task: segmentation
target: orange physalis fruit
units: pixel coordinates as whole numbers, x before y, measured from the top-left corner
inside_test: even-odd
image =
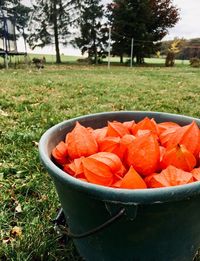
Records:
[[[193,178],[191,174],[191,173],[183,171],[183,170],[176,168],[173,166],[169,166],[169,167],[161,172],[166,178],[169,182],[171,187],[172,186],[187,184],[193,182]]]
[[[164,155],[166,151],[166,148],[162,146],[159,146],[160,153],[160,157],[158,171],[161,171],[162,169],[161,163]]]
[[[164,131],[170,128],[179,127],[180,127],[177,123],[171,122],[164,122],[157,124],[157,129],[158,127],[159,134],[163,133]]]
[[[126,155],[125,155],[127,151],[129,144],[131,144],[136,138],[136,137],[130,134],[127,134],[123,136],[120,141],[120,149],[122,157],[121,156],[122,161]]]
[[[63,171],[73,176],[75,176],[75,167],[74,162],[70,162],[72,163],[64,164],[63,167]]]
[[[67,146],[65,142],[61,141],[52,151],[52,155],[56,162],[61,165],[64,164],[66,164],[68,161],[68,150]]]
[[[146,134],[150,134],[154,136],[158,141],[159,139],[158,137],[157,134],[153,133],[149,130],[138,130],[135,136],[136,137],[138,137]]]
[[[86,129],[91,133],[93,133],[94,129],[91,127],[87,127]]]
[[[100,141],[99,142],[99,151],[104,152],[110,152],[115,154],[121,158],[123,156],[120,150],[120,139],[121,141],[120,137],[110,137],[112,136],[104,138]]]
[[[197,156],[197,165],[200,166],[200,151]]]
[[[127,146],[131,143],[136,139],[136,137],[130,134],[127,134],[125,135],[121,138],[120,143],[126,146]]]
[[[129,166],[133,166],[133,167],[139,174],[144,175],[149,175],[157,171],[158,167],[159,167],[160,155],[159,145],[158,142],[153,135],[149,134],[145,134],[145,135],[137,137],[132,143],[130,143],[128,147],[126,161]]]
[[[165,147],[167,147],[169,141],[171,137],[176,131],[178,129],[182,127],[178,126],[173,126],[175,127],[168,128],[161,133],[159,137],[161,145]]]
[[[97,142],[98,143],[103,139],[106,137],[107,131],[107,127],[102,128],[93,130],[93,135],[95,139]]]
[[[147,188],[146,184],[140,175],[135,171],[133,167],[130,167],[129,171],[125,175],[122,179],[121,181],[120,188],[131,189],[143,189]]]
[[[68,133],[66,137],[66,145],[67,143],[69,157],[72,159],[81,158],[79,157],[84,156],[86,157],[91,155],[97,152],[98,150],[98,146],[96,141],[94,137],[89,130],[77,122],[75,128],[71,131],[73,132]]]
[[[100,162],[101,162],[109,167],[113,174],[117,176],[117,177],[121,177],[125,175],[126,170],[123,165],[119,157],[116,155],[112,153],[108,152],[100,152],[90,156],[90,158],[92,158],[98,160]]]
[[[144,178],[144,182],[145,182],[148,188],[150,188],[151,184],[150,182],[153,176],[158,174],[155,174],[157,173],[149,175]]]
[[[122,124],[121,122],[114,121],[112,122],[108,122],[107,136],[122,137],[127,134],[131,134],[130,133],[127,128],[127,127]]]
[[[65,164],[63,167],[63,170],[71,175],[75,176],[75,177],[79,176],[77,177],[84,177],[83,170],[82,159],[85,157],[80,157],[82,158],[78,158],[74,160],[70,163],[69,164]]]
[[[160,162],[161,162],[166,151],[166,148],[162,146],[159,146],[160,154]]]
[[[194,168],[191,172],[194,178],[194,180],[199,181],[200,181],[200,167],[198,168]]]
[[[145,180],[146,183],[148,188],[156,188],[167,187],[171,186],[169,182],[166,178],[165,176],[160,173],[161,174],[157,174],[151,175],[146,177]]]
[[[75,174],[76,176],[79,175],[83,174],[83,168],[82,161],[84,157],[80,157],[82,158],[75,159],[74,162],[75,170]]]
[[[116,121],[108,122],[108,126],[97,129],[82,126],[79,122],[76,122],[74,129],[66,135],[65,142],[61,141],[52,151],[52,158],[66,173],[80,180],[100,185],[116,188],[134,189],[167,187],[185,184],[196,181],[200,181],[200,130],[196,122],[194,121],[187,125],[183,126],[173,122],[168,122],[156,123],[154,119],[146,117],[136,124],[134,120],[132,121],[120,122]]]
[[[115,176],[117,177],[121,177],[124,175],[125,171],[121,161],[118,156],[112,153],[106,152],[100,152],[82,160],[84,172],[85,176],[89,182],[97,184],[106,186],[110,186],[113,182],[115,178]]]
[[[199,152],[200,136],[200,132],[198,127],[196,123],[193,121],[192,123],[183,127],[176,129],[176,130],[171,136],[167,143],[167,148],[172,148],[176,146],[177,144],[181,144],[185,146],[189,151],[195,155]]]
[[[184,145],[180,145],[178,144],[177,146],[171,149],[167,149],[163,156],[161,163],[162,170],[163,169],[164,169],[170,165],[183,170],[186,171],[190,172],[196,165],[196,159],[193,154],[189,151],[188,151]]]
[[[187,172],[184,171],[173,166],[169,166],[159,174],[154,174],[148,182],[148,186],[152,188],[156,188],[174,186],[186,184],[193,182],[193,177],[191,173]]]
[[[139,130],[144,130],[142,131],[146,130],[150,131],[154,134],[157,135],[158,133],[158,129],[155,121],[153,120],[155,119],[150,119],[147,117],[145,117],[145,118],[136,124],[135,124],[131,130],[132,134],[135,135],[136,135]]]
[[[112,184],[112,187],[116,188],[120,188],[121,186],[121,179],[118,180],[113,182],[115,183]]]
[[[105,164],[100,161],[96,160],[98,159],[88,157],[88,158],[83,159],[83,167],[85,176],[87,180],[91,183],[107,186],[109,186],[113,183],[114,177],[114,176],[111,170],[108,165]]]
[[[147,134],[151,134],[151,131],[149,130],[138,130],[136,134],[135,133],[135,137],[137,137]]]
[[[133,121],[126,121],[122,123],[128,130],[131,134],[131,129],[134,127],[135,123],[134,119]]]

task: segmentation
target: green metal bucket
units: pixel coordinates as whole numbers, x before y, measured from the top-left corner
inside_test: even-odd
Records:
[[[64,211],[67,222],[71,231],[76,234],[74,242],[81,256],[87,260],[96,261],[115,261],[183,261],[189,261],[193,259],[200,245],[200,182],[197,182],[185,185],[166,188],[137,190],[130,190],[109,188],[80,181],[68,175],[64,172],[51,161],[51,151],[56,146],[59,141],[64,140],[66,133],[72,130],[77,120],[83,125],[97,128],[105,126],[108,120],[127,121],[134,119],[137,122],[147,116],[156,120],[156,122],[173,121],[183,125],[189,124],[194,119],[200,127],[200,120],[180,115],[154,112],[110,112],[84,116],[63,122],[49,129],[42,137],[39,144],[39,149],[40,157],[46,169],[54,181],[61,204]]]

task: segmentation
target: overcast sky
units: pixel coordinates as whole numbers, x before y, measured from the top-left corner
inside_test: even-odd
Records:
[[[200,0],[173,0],[173,2],[180,10],[180,15],[181,19],[180,20],[176,25],[175,27],[169,30],[169,34],[164,38],[167,39],[172,39],[175,37],[183,37],[187,39],[191,38],[200,37]],[[77,54],[80,52],[74,51],[74,50],[70,48],[67,52],[71,52],[73,54]],[[112,1],[109,0],[102,0],[105,4]],[[30,4],[30,0],[23,0],[24,2],[25,3]],[[48,49],[49,53],[50,49]]]
[[[173,0],[174,4],[180,9],[180,15],[181,19],[180,20],[176,25],[175,27],[169,30],[169,35],[166,37],[172,39],[177,36],[180,37],[189,38],[200,37],[200,0]]]

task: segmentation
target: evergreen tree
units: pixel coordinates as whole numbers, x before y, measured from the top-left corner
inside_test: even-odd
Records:
[[[108,5],[108,18],[112,26],[113,54],[116,55],[120,55],[122,60],[124,54],[130,55],[131,38],[134,38],[134,57],[136,57],[137,63],[142,63],[144,56],[148,56],[152,53],[155,53],[156,47],[154,43],[160,41],[167,33],[169,28],[174,26],[179,19],[178,9],[172,4],[172,0],[114,0],[112,4]]]
[[[104,25],[102,21],[104,14],[104,10],[103,5],[102,5],[100,0],[83,0],[82,3],[81,11],[79,20],[80,32],[80,36],[76,37],[74,41],[71,42],[76,46],[81,49],[83,55],[86,51],[88,54],[89,59],[93,59],[95,63],[98,63],[98,59],[102,57],[106,54],[106,50],[108,38],[108,29],[105,24]]]
[[[70,34],[69,30],[69,26],[77,19],[77,11],[80,6],[79,0],[35,0],[35,4],[33,5],[33,9],[34,9],[30,25],[30,29],[31,33],[28,40],[29,44],[33,49],[36,47],[43,47],[54,43],[56,52],[56,62],[61,64],[60,49],[60,44],[66,45],[67,41],[66,39]]]

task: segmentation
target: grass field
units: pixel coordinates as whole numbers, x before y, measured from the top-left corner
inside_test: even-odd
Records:
[[[33,58],[40,58],[40,59],[44,56],[46,60],[47,64],[52,65],[56,62],[56,58],[55,55],[45,54],[46,55],[40,54],[28,54],[28,59],[29,63]],[[82,56],[72,56],[61,54],[61,59],[62,63],[66,64],[75,65],[77,64],[77,59],[83,59],[86,57]],[[145,58],[145,65],[148,66],[152,66],[153,63],[156,66],[164,66],[165,64],[165,59],[161,57],[162,58]],[[19,56],[17,57],[11,57],[11,63],[12,61],[11,67],[15,67],[18,63],[24,63],[24,56]],[[189,65],[189,61],[187,60],[175,60],[176,66],[182,66]],[[111,65],[119,65],[120,59],[119,57],[110,57]],[[124,65],[128,67],[130,62],[126,63],[129,59],[129,57],[124,57]],[[104,65],[108,62],[108,58],[106,58],[101,61],[105,64]],[[3,66],[3,60],[0,56],[0,65],[2,64]]]
[[[71,242],[65,248],[62,241],[53,230],[51,221],[55,216],[60,205],[51,180],[41,165],[39,160],[37,144],[42,134],[50,127],[62,121],[76,116],[105,111],[132,110],[138,110],[161,111],[182,114],[200,118],[200,70],[191,68],[185,65],[169,68],[154,66],[132,68],[115,66],[108,70],[106,66],[96,66],[59,65],[47,65],[43,71],[38,71],[34,68],[20,69],[0,70],[1,101],[0,118],[1,125],[0,136],[0,153],[1,157],[0,170],[0,253],[0,261],[17,261],[80,260]],[[12,229],[18,227],[17,232]]]

